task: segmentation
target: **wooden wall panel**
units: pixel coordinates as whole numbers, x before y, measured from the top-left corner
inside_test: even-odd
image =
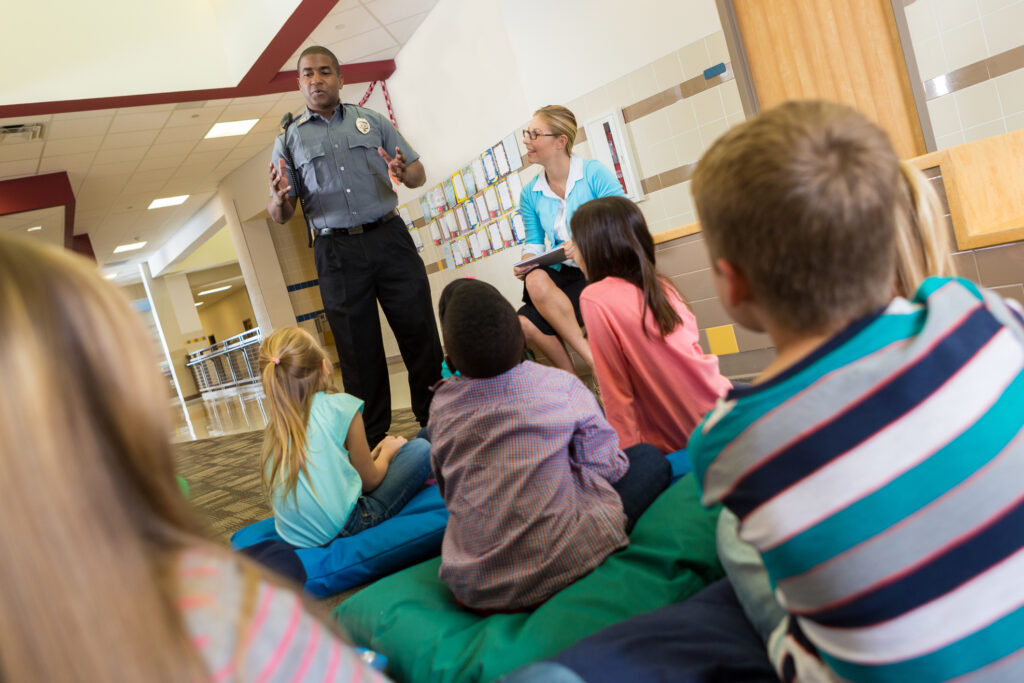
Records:
[[[754,85],[762,111],[789,99],[825,99],[845,103],[855,107],[888,131],[901,158],[916,157],[926,152],[891,5],[888,0],[732,0]]]

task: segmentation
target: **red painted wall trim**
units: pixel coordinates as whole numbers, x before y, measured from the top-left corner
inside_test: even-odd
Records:
[[[0,216],[61,206],[65,207],[64,234],[64,243],[66,248],[72,248],[74,232],[74,220],[76,201],[66,172],[61,171],[47,174],[0,181]]]
[[[303,0],[237,86],[222,88],[45,102],[5,105],[0,105],[0,118],[29,116],[117,108],[245,97],[287,92],[297,90],[297,71],[278,72],[280,65],[294,53],[309,34],[330,12],[337,0]],[[346,83],[361,83],[376,80],[385,80],[396,71],[394,59],[341,65],[341,74]]]

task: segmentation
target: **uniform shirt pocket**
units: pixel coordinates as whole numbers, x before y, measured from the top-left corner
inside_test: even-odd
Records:
[[[322,143],[303,145],[296,150],[294,156],[295,164],[301,175],[303,184],[308,191],[315,192],[328,182],[325,175],[327,171],[326,166],[327,161],[326,154]]]
[[[350,154],[357,168],[361,171],[387,177],[387,162],[380,156],[378,149],[382,144],[382,140],[378,132],[372,130],[368,133],[349,135],[348,140]],[[393,155],[395,151],[391,150],[388,155]]]

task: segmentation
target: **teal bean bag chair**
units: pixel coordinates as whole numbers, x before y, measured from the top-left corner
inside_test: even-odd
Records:
[[[701,506],[693,476],[684,476],[665,491],[639,519],[627,548],[615,553],[591,573],[560,592],[531,613],[503,614],[484,617],[460,607],[438,576],[440,558],[427,561],[380,580],[339,605],[333,614],[355,642],[389,657],[388,674],[399,682],[424,683],[435,681],[491,681],[524,664],[554,656],[577,641],[612,624],[684,600],[724,575],[716,553],[715,532],[718,509],[708,510]]]

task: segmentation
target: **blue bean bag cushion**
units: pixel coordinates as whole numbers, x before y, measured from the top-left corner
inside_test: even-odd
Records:
[[[398,515],[354,536],[335,539],[326,546],[300,549],[285,543],[275,531],[273,518],[254,523],[236,532],[231,538],[231,546],[276,571],[304,585],[307,592],[317,597],[325,597],[374,580],[439,554],[448,515],[436,485],[425,488],[414,496]]]
[[[554,656],[581,639],[615,623],[686,599],[723,575],[716,551],[715,539],[718,510],[702,508],[693,476],[680,476],[691,468],[685,451],[669,455],[677,481],[661,494],[639,519],[626,548],[609,556],[604,563],[530,612],[483,616],[460,607],[438,576],[440,557],[418,564],[379,581],[342,602],[333,614],[356,644],[373,649],[389,657],[387,672],[395,681],[423,683],[435,681],[491,681],[527,663]]]

